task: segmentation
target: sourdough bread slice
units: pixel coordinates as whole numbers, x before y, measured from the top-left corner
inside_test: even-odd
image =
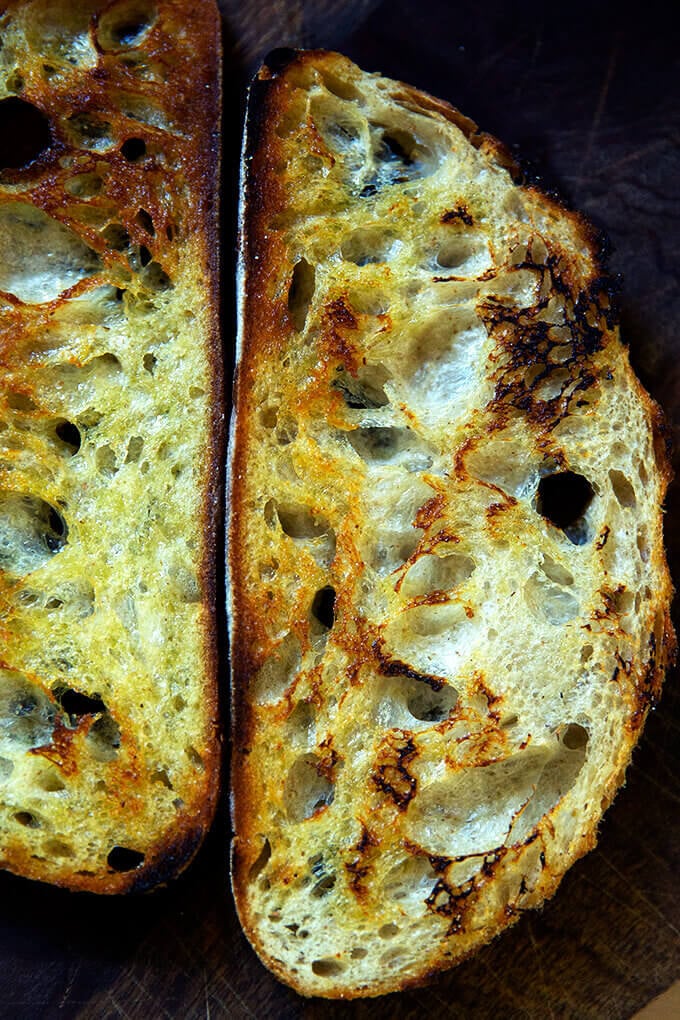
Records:
[[[216,204],[219,124],[219,16],[213,3],[190,4],[184,0],[86,0],[25,0],[4,5],[0,20],[0,775],[0,865],[19,874],[75,888],[106,892],[149,888],[181,871],[195,853],[214,813],[219,769],[216,680],[214,551],[223,410],[218,323]]]
[[[233,887],[244,930],[267,966],[303,994],[351,998],[403,989],[461,960],[554,892],[568,867],[594,845],[600,817],[616,793],[674,647],[669,611],[671,589],[662,542],[662,504],[669,475],[660,411],[637,382],[620,341],[595,234],[584,220],[530,186],[520,185],[504,148],[447,104],[397,82],[363,72],[337,53],[276,52],[253,83],[244,160],[240,332],[230,474],[230,617],[233,672]]]

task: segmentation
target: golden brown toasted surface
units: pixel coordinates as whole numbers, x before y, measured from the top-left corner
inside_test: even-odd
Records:
[[[568,866],[594,845],[601,814],[615,795],[674,646],[669,614],[671,587],[663,550],[661,509],[669,473],[660,413],[636,379],[618,337],[608,283],[601,273],[595,235],[585,221],[534,189],[514,184],[505,150],[450,107],[399,83],[364,73],[336,53],[279,53],[269,60],[253,86],[244,167],[239,361],[230,468],[230,601],[233,672],[233,886],[244,929],[267,966],[302,993],[351,998],[401,989],[461,960],[555,890]]]
[[[221,354],[218,327],[217,195],[220,86],[219,17],[214,3],[181,0],[27,1],[4,4],[0,29],[0,865],[22,875],[101,893],[150,888],[183,870],[197,849],[214,813],[219,771],[215,636],[215,528],[218,515],[222,422]]]

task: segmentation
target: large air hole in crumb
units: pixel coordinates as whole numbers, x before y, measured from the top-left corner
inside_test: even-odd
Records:
[[[331,958],[325,958],[312,961],[312,972],[318,976],[325,977],[333,977],[339,975],[346,969],[346,965],[338,960]]]
[[[353,409],[372,409],[384,406],[389,403],[384,387],[391,375],[382,364],[373,364],[360,367],[355,376],[342,367],[338,367],[332,386],[340,391],[347,406]]]
[[[144,862],[145,858],[145,854],[139,851],[121,846],[114,846],[107,856],[107,862],[110,868],[117,872],[126,872],[138,869]]]
[[[72,114],[65,122],[66,132],[71,142],[77,147],[97,152],[104,152],[110,149],[114,143],[111,123],[104,119],[85,112]]]
[[[344,434],[358,455],[368,464],[401,463],[409,471],[423,471],[431,467],[433,460],[431,447],[412,430],[405,428],[367,426],[352,430]]]
[[[121,153],[126,160],[131,163],[139,163],[146,157],[147,151],[146,143],[144,139],[137,137],[132,137],[125,140],[120,149]]]
[[[294,266],[288,293],[287,304],[291,322],[296,332],[300,332],[304,330],[315,288],[315,268],[302,257]]]
[[[636,506],[637,501],[634,487],[630,481],[623,472],[612,468],[609,472],[610,481],[616,498],[621,507],[626,508],[632,508]]]
[[[101,266],[99,258],[80,238],[76,233],[45,213],[42,209],[23,202],[10,201],[0,205],[0,289],[10,292],[25,303],[41,303],[53,299],[85,277],[94,274]]]
[[[594,497],[594,489],[586,477],[571,471],[565,471],[546,476],[539,483],[536,502],[536,511],[558,528],[563,530],[568,539],[575,545],[585,544],[589,536],[584,516]]]
[[[297,759],[289,771],[284,787],[284,800],[288,818],[293,822],[300,822],[311,817],[331,804],[334,797],[334,785],[321,769],[321,760],[314,755],[308,754]]]
[[[360,193],[360,197],[371,197],[385,187],[420,179],[433,173],[439,164],[438,155],[418,138],[413,132],[403,128],[373,123],[370,125],[371,141],[371,151],[374,169],[370,177],[366,180]]]
[[[313,703],[300,700],[294,708],[288,718],[286,724],[287,732],[292,742],[306,746],[314,743],[316,729],[315,720],[315,709]]]
[[[561,735],[562,742],[568,750],[579,750],[587,745],[589,737],[588,731],[584,727],[579,724],[572,723],[568,725]]]
[[[50,123],[48,119],[35,105],[17,97],[10,97],[0,101],[0,171],[7,169],[17,169],[29,166],[33,162],[51,145]]]
[[[80,431],[76,425],[66,419],[60,419],[55,423],[54,430],[56,436],[67,450],[69,454],[74,455],[79,451],[81,444],[81,435]]]
[[[33,813],[26,811],[20,811],[14,813],[13,817],[16,822],[22,826],[27,828],[36,829],[41,827],[41,820]]]
[[[102,762],[113,761],[118,756],[121,740],[121,733],[120,728],[114,719],[107,712],[94,722],[90,728],[87,737],[87,744],[90,752],[95,760]]]
[[[475,562],[467,555],[455,553],[441,555],[427,554],[421,555],[405,574],[400,589],[401,593],[408,598],[422,596],[435,592],[448,592],[459,586],[470,577],[475,569]]]
[[[465,234],[457,233],[445,237],[440,244],[436,257],[435,269],[444,269],[452,271],[453,275],[462,276],[480,275],[490,267],[492,262],[488,246],[483,237],[472,234]]]
[[[75,857],[75,851],[71,845],[62,840],[53,838],[46,841],[45,846],[45,852],[51,857],[71,859]]]
[[[0,489],[0,568],[15,576],[22,576],[38,568],[63,549],[68,539],[68,528],[62,515],[52,506],[40,497]]]
[[[311,614],[322,626],[328,630],[332,629],[335,619],[335,603],[336,593],[334,588],[330,586],[325,586],[316,593],[313,600],[311,608]]]
[[[79,198],[83,200],[88,200],[100,194],[104,185],[104,181],[100,175],[95,173],[84,173],[74,176],[65,182],[64,187],[66,192],[73,197]]]
[[[53,692],[62,709],[69,717],[72,724],[85,715],[105,713],[108,709],[97,693],[91,696],[71,688],[56,686]]]
[[[17,672],[0,669],[0,742],[5,742],[23,749],[45,745],[51,740],[56,712],[55,707],[42,689]]]
[[[384,263],[392,256],[398,243],[394,234],[380,227],[374,227],[355,230],[342,244],[341,253],[344,260],[362,266],[373,263]]]
[[[637,536],[637,545],[640,556],[643,563],[648,563],[650,556],[650,546],[647,528],[645,525],[641,525],[638,529]]]
[[[549,556],[544,554],[541,563],[541,569],[547,578],[557,584],[563,586],[570,586],[574,584],[574,578],[570,571],[554,560]]]
[[[407,707],[410,714],[417,720],[427,722],[439,722],[449,717],[455,708],[458,700],[458,693],[449,683],[443,683],[438,690],[424,681],[412,680],[403,680],[404,685],[410,693],[407,697]]]
[[[329,566],[335,554],[336,541],[334,532],[327,520],[321,515],[313,512],[310,508],[297,504],[278,504],[275,509],[283,532],[299,544],[304,546],[320,565]]]
[[[252,695],[258,704],[270,704],[279,701],[295,677],[300,668],[302,654],[299,640],[291,633],[285,637],[256,674],[252,682]]]

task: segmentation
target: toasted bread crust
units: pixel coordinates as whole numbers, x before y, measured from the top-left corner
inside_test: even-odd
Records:
[[[2,637],[0,695],[33,699],[36,737],[20,745],[9,721],[5,735],[12,776],[1,792],[0,865],[17,874],[74,889],[107,893],[145,891],[171,879],[190,863],[210,825],[218,801],[220,764],[215,553],[221,509],[224,409],[219,309],[218,201],[221,81],[220,17],[212,0],[190,5],[184,0],[76,5],[16,0],[4,6],[0,25],[17,70],[2,64],[0,103],[23,103],[42,113],[49,127],[49,144],[23,165],[0,166],[0,215],[36,224],[64,247],[65,276],[60,282],[36,245],[37,284],[26,283],[26,265],[3,273],[0,283],[0,359],[3,365],[2,399],[8,422],[30,436],[25,448],[2,445],[1,494],[30,493],[61,509],[67,532],[57,555],[39,558],[27,571],[5,557],[0,574]],[[83,598],[82,619],[101,621],[102,633],[76,619],[65,588]],[[65,618],[61,631],[45,614],[50,585]],[[129,538],[106,550],[105,528],[118,535],[121,516]],[[71,641],[70,632],[79,633],[68,664],[57,661],[58,647]],[[115,602],[111,584],[140,582]],[[173,669],[165,662],[163,646],[178,649]],[[82,405],[90,386],[93,411]],[[68,261],[76,251],[83,267]]]
[[[676,649],[669,609],[672,589],[662,544],[661,506],[670,476],[662,414],[634,376],[616,330],[612,288],[601,265],[601,239],[585,219],[531,186],[509,188],[502,174],[520,175],[504,149],[451,107],[407,86],[364,74],[337,53],[275,51],[252,85],[243,161],[239,339],[230,462],[229,597],[232,668],[232,886],[245,932],[267,967],[302,994],[352,998],[414,987],[466,957],[555,892],[568,866],[594,846],[600,817],[619,789],[642,725]],[[448,229],[488,231],[490,205],[469,187],[484,215],[463,201],[465,172],[432,201],[423,184],[385,184],[374,201],[351,150],[363,119],[382,125],[387,104],[403,110],[388,122],[398,141],[421,113],[443,138],[448,123],[461,132],[478,157],[450,134],[461,164],[488,178],[506,207],[516,200],[521,243],[508,258],[499,240],[489,268],[458,272],[448,257],[416,294],[447,291],[449,305],[472,299],[485,333],[486,366],[465,366],[470,377],[487,372],[483,399],[432,426],[427,393],[411,404],[419,368],[407,371],[423,316],[422,358],[429,357],[439,318],[402,301],[400,287],[420,266],[399,252],[420,239],[409,222],[409,202],[419,202],[423,237],[436,229],[432,202],[446,202],[438,223]],[[513,736],[513,691],[482,649],[447,671],[421,641],[416,663],[399,645],[399,624],[410,612],[436,645],[440,624],[463,629],[485,614],[473,577],[422,590],[413,586],[420,560],[478,572],[487,554],[470,537],[489,545],[488,556],[514,555],[519,619],[530,619],[552,658],[559,626],[567,629],[554,670],[564,670],[564,711],[555,691],[528,731]],[[379,490],[392,484],[391,468],[360,444],[371,428],[407,433],[411,460],[443,450],[445,470],[432,468],[396,496],[414,493],[411,526],[418,534],[388,567],[373,561],[365,535],[392,526]],[[428,822],[453,809],[433,795],[441,788],[453,802],[497,774],[509,789],[520,759],[536,769],[533,790],[549,785],[543,815],[529,797],[517,808],[506,835],[471,852],[471,822]],[[585,545],[540,510],[540,477],[597,477]],[[619,538],[605,522],[604,502],[621,534],[639,514],[638,549],[654,580],[634,618],[617,552]],[[631,409],[635,447],[646,448],[634,487],[620,467],[618,448],[601,420],[614,413],[606,393],[609,381]],[[445,716],[387,707],[411,683]],[[350,246],[378,227],[401,244],[392,269],[379,238],[358,255]],[[618,727],[605,738],[601,710],[574,694],[587,676]],[[304,318],[296,320],[295,294],[307,263],[315,268]],[[514,280],[541,278],[534,305],[512,298]],[[317,121],[309,96],[333,110],[341,129]],[[583,431],[584,423],[603,432],[604,467]],[[524,456],[539,466],[529,482],[509,477]],[[405,876],[400,899],[389,900],[391,867]],[[306,775],[317,803],[301,810],[298,797]],[[483,459],[500,444],[509,451],[492,471]],[[567,309],[553,338],[550,300]],[[319,595],[332,587],[333,609],[313,608]],[[559,761],[569,779],[546,780]],[[456,707],[438,699],[455,686]],[[576,570],[588,555],[593,578]],[[544,552],[531,567],[530,542]],[[516,659],[522,639],[508,634]],[[538,702],[536,676],[525,678]],[[472,381],[455,392],[463,403]],[[482,862],[467,875],[466,860]],[[506,623],[491,616],[492,631]]]

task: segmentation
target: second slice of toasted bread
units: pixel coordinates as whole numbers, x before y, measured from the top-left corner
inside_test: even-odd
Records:
[[[619,339],[594,234],[586,222],[533,188],[516,184],[505,150],[450,106],[400,83],[365,73],[337,54],[275,54],[253,84],[244,176],[241,334],[231,468],[230,597],[234,683],[233,886],[244,929],[269,968],[304,994],[351,997],[401,989],[461,960],[554,892],[568,867],[594,845],[600,818],[617,791],[673,646],[661,508],[669,473],[659,411],[635,378]]]
[[[0,13],[0,444],[0,866],[24,876],[100,893],[149,888],[178,874],[192,859],[212,819],[219,785],[219,749],[215,635],[215,530],[218,517],[222,404],[217,271],[217,202],[220,55],[218,12],[212,2],[13,0]]]

